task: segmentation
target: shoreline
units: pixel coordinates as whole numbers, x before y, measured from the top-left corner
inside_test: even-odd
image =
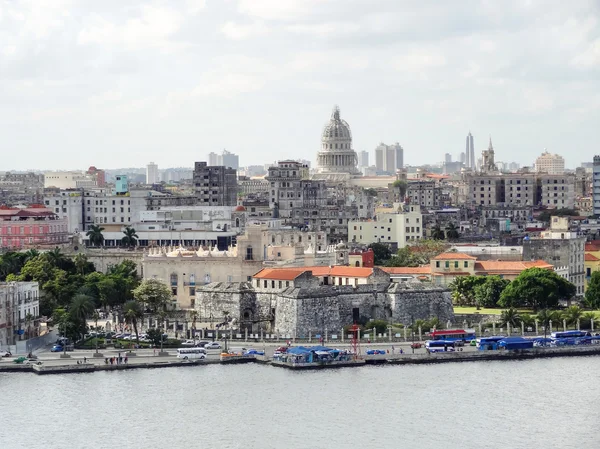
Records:
[[[385,355],[379,356],[367,356],[356,361],[336,362],[324,364],[317,363],[305,364],[293,364],[279,361],[275,361],[262,357],[250,357],[232,360],[207,359],[200,361],[188,361],[170,360],[152,361],[114,365],[110,365],[90,363],[57,365],[43,364],[39,365],[35,364],[25,365],[14,364],[0,365],[0,373],[33,373],[41,375],[102,372],[107,371],[119,371],[135,369],[152,369],[174,367],[192,367],[217,364],[224,365],[250,363],[259,363],[279,368],[294,370],[314,370],[359,367],[367,365],[404,365],[454,363],[486,361],[527,360],[542,358],[565,357],[578,357],[600,355],[600,345],[588,347],[536,348],[531,350],[511,351],[493,351],[455,352],[428,354],[406,354],[394,356]]]

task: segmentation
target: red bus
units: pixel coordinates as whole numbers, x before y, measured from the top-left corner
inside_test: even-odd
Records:
[[[466,330],[462,329],[448,329],[444,330],[435,330],[429,333],[432,340],[460,341],[467,342],[476,339],[476,335],[474,330],[470,329]]]

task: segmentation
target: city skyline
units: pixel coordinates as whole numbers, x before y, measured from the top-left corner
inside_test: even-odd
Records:
[[[287,2],[271,0],[244,0],[221,2],[188,1],[180,3],[105,2],[102,6],[58,0],[34,2],[11,2],[0,7],[0,75],[3,79],[0,118],[3,150],[12,155],[4,170],[83,168],[93,164],[104,167],[143,166],[150,160],[161,166],[190,165],[219,148],[229,148],[240,157],[240,166],[285,158],[316,160],[321,134],[333,104],[339,104],[353,132],[354,151],[371,151],[378,143],[399,141],[405,150],[405,165],[419,165],[436,160],[445,153],[456,155],[463,151],[465,131],[470,130],[481,144],[493,134],[499,158],[529,165],[544,149],[564,156],[567,168],[593,159],[586,147],[599,138],[600,106],[599,81],[600,4],[591,0],[572,5],[557,1],[495,3],[470,1],[459,6],[425,2],[376,1],[367,3],[356,0]],[[485,146],[475,146],[476,159]]]

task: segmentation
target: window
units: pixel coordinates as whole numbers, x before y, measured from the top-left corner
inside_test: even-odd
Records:
[[[436,268],[440,268],[440,262],[438,261],[436,261]]]
[[[449,268],[450,267],[450,263],[451,262],[447,261],[445,263],[445,268]]]
[[[273,281],[275,280],[271,281],[271,288],[275,288],[275,281]]]
[[[265,279],[264,282],[263,287],[266,288],[267,288],[267,282]]]
[[[464,261],[464,268],[468,268],[468,261]]]

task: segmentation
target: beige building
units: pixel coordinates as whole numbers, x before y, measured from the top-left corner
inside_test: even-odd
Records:
[[[247,225],[246,234],[237,238],[237,245],[222,251],[212,248],[187,249],[183,247],[166,247],[150,249],[144,256],[142,262],[144,279],[160,279],[169,285],[178,308],[186,309],[194,307],[196,287],[215,282],[229,283],[234,282],[249,282],[254,274],[266,266],[303,266],[348,264],[348,251],[345,244],[335,246],[326,244],[327,237],[324,232],[303,232],[295,229],[278,227],[268,223]]]
[[[420,205],[404,205],[403,209],[399,209],[400,205],[396,205],[395,211],[383,212],[377,212],[375,218],[370,220],[362,220],[350,221],[348,224],[348,237],[350,242],[366,244],[377,243],[384,243],[397,244],[397,248],[404,248],[408,242],[421,239],[423,235],[423,217],[421,213]]]
[[[552,154],[546,151],[544,151],[541,156],[536,159],[535,165],[535,169],[537,173],[544,173],[552,175],[560,175],[564,174],[565,164],[564,158],[557,154]]]

